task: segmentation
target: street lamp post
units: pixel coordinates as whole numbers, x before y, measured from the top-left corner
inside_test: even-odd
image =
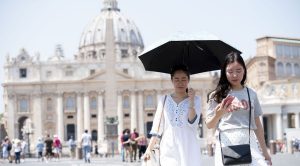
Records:
[[[114,140],[116,139],[118,131],[117,130],[117,126],[119,122],[118,119],[118,117],[106,117],[106,127],[107,127],[106,129],[107,139],[111,141],[111,153],[113,157],[114,155],[115,145]]]

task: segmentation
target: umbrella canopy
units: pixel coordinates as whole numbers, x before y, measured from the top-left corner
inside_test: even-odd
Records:
[[[168,41],[152,49],[143,52],[139,57],[147,71],[153,71],[165,73],[170,73],[173,65],[183,64],[187,66],[190,73],[193,74],[199,73],[216,70],[219,70],[225,59],[226,55],[233,51],[241,54],[241,52],[231,46],[220,40],[207,40],[203,39],[199,40],[188,40],[185,38],[182,40],[174,40]]]

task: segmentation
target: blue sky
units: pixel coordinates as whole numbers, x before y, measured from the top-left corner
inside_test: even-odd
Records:
[[[118,0],[118,5],[124,15],[133,20],[138,27],[144,40],[146,47],[160,39],[173,33],[180,31],[191,33],[196,33],[200,31],[206,31],[211,33],[243,52],[243,57],[247,58],[255,55],[256,49],[256,39],[265,36],[272,36],[296,38],[300,38],[300,0],[150,0]],[[93,18],[99,14],[102,7],[103,0],[0,0],[0,65],[2,69],[0,71],[0,79],[3,84],[3,63],[8,52],[11,58],[17,56],[21,48],[25,48],[31,56],[39,52],[42,60],[54,54],[54,49],[57,44],[61,44],[67,59],[73,59],[73,55],[77,52],[80,36],[84,28]],[[3,112],[3,102],[1,98],[0,103],[0,112]],[[0,96],[2,97],[3,89],[1,86]]]

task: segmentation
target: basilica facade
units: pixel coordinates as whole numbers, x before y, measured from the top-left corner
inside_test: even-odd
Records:
[[[72,136],[77,140],[81,138],[81,135],[86,128],[91,134],[93,140],[99,144],[105,141],[109,144],[109,151],[118,152],[119,138],[125,128],[136,129],[139,133],[146,134],[150,131],[158,100],[165,94],[172,92],[172,85],[169,75],[152,72],[146,72],[138,57],[144,48],[143,39],[138,29],[132,20],[126,17],[121,13],[116,0],[104,0],[100,14],[94,18],[92,22],[87,25],[81,36],[78,52],[72,60],[65,59],[62,46],[58,45],[53,56],[43,61],[38,53],[30,56],[24,48],[14,57],[7,56],[4,68],[5,76],[3,85],[4,89],[4,122],[10,138],[29,139],[33,142],[47,134],[58,135],[61,140],[66,141]],[[196,94],[202,97],[202,111],[206,106],[206,94],[215,86],[214,81],[218,78],[212,73],[206,73],[192,76],[190,86],[197,90]],[[200,122],[199,127],[199,136],[203,137],[205,132]]]

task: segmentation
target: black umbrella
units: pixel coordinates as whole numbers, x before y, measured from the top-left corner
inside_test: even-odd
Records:
[[[139,57],[147,71],[153,71],[165,73],[170,73],[172,66],[180,64],[185,64],[188,68],[190,73],[193,74],[199,73],[216,70],[219,70],[225,59],[225,55],[233,51],[241,54],[241,52],[231,46],[220,40],[180,40],[176,41],[168,41],[157,47],[148,51],[143,52]]]

